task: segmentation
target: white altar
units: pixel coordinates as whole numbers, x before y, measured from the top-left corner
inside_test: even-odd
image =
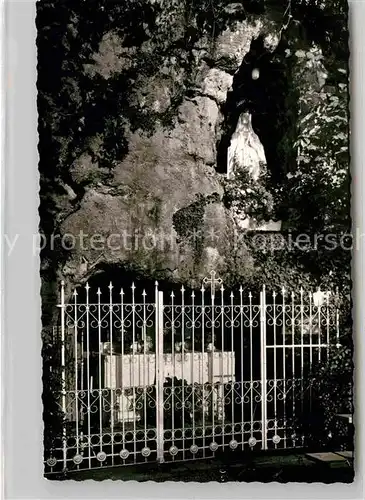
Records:
[[[143,354],[139,353],[122,355],[118,354],[104,355],[104,388],[121,389],[120,394],[116,395],[118,410],[114,417],[115,421],[131,422],[139,418],[132,408],[133,389],[135,393],[137,388],[142,388],[154,386],[156,382],[156,354]],[[209,384],[219,384],[213,395],[214,400],[213,405],[217,407],[217,398],[223,396],[224,384],[235,381],[235,357],[234,352],[217,352],[182,353],[168,354],[163,354],[163,374],[164,380],[175,377],[189,385],[196,384],[200,385]],[[130,391],[131,395],[126,395],[126,388]]]

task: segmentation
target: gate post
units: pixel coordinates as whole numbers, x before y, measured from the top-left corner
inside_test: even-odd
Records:
[[[262,431],[262,449],[265,450],[267,449],[267,382],[266,349],[266,296],[265,285],[263,285],[263,289],[260,293],[260,335],[261,357],[261,409]]]
[[[163,348],[163,292],[156,290],[156,338],[155,342],[156,352],[156,428],[156,436],[157,460],[160,464],[164,462],[164,448],[163,441],[164,427],[163,423],[164,415],[163,407],[164,399],[163,387],[164,377]]]
[[[67,452],[66,419],[66,385],[65,362],[65,297],[64,290],[65,284],[63,280],[61,282],[61,301],[60,305],[61,313],[61,388],[62,402],[63,424],[63,469],[66,470],[67,468]]]

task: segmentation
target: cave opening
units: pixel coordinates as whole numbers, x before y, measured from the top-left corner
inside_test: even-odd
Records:
[[[221,138],[217,146],[217,170],[221,173],[228,173],[228,151],[241,114],[247,112],[252,116],[252,128],[257,135],[264,148],[268,173],[272,183],[276,185],[281,184],[286,174],[293,169],[296,160],[293,145],[295,137],[297,110],[297,96],[295,91],[291,86],[291,63],[285,52],[289,45],[283,36],[276,49],[272,51],[265,46],[264,37],[260,36],[252,41],[251,46],[233,80],[232,89],[228,94],[222,110],[224,116],[223,131]]]
[[[131,266],[125,266],[118,264],[99,264],[94,273],[88,280],[89,290],[89,302],[96,303],[98,288],[101,293],[100,303],[106,304],[110,302],[110,283],[113,286],[111,296],[113,304],[120,304],[121,300],[121,292],[123,289],[123,301],[127,304],[131,304],[133,300],[133,293],[135,303],[142,303],[144,299],[142,294],[145,292],[145,303],[155,303],[156,281],[158,284],[158,290],[164,292],[164,301],[167,301],[173,291],[175,295],[179,292],[182,283],[177,283],[167,279],[159,273],[153,275],[142,269],[135,269]],[[78,303],[86,303],[86,292],[85,285],[80,285],[77,290],[78,292]],[[135,287],[133,292],[132,286]]]
[[[156,348],[157,321],[156,316],[156,277],[141,269],[137,270],[120,265],[105,264],[100,266],[88,280],[88,302],[86,300],[87,291],[84,284],[77,288],[77,302],[79,306],[79,314],[84,314],[79,323],[78,340],[82,352],[90,351],[90,374],[93,378],[93,385],[97,384],[99,364],[98,356],[101,344],[103,354],[109,354],[111,346],[114,354],[143,354],[145,349],[150,353],[154,353]],[[216,351],[235,352],[234,372],[237,379],[242,376],[248,377],[248,368],[241,368],[243,351],[248,355],[247,337],[243,338],[240,324],[226,325],[223,329],[218,306],[213,310],[210,297],[210,286],[206,286],[204,303],[199,288],[194,290],[184,285],[184,299],[181,292],[182,284],[168,279],[158,279],[158,291],[163,292],[163,353],[181,352],[183,343],[185,352],[211,352],[213,343]],[[233,304],[233,299],[228,288],[224,292],[226,308]],[[255,354],[259,355],[259,336],[255,336],[253,347]],[[216,303],[221,304],[221,292],[219,287],[216,291]],[[238,293],[234,300],[235,307],[239,307],[240,301]],[[89,304],[89,317],[86,321],[85,303]],[[84,386],[88,385],[85,372],[82,376]],[[215,313],[217,318],[212,323],[212,317]],[[99,302],[98,289],[100,289],[100,307]],[[202,315],[203,303],[206,311]],[[113,305],[112,312],[108,306]],[[123,300],[120,296],[123,289]],[[113,286],[110,292],[110,282]]]

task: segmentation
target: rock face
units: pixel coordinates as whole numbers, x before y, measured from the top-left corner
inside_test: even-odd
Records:
[[[243,242],[237,240],[243,227],[252,229],[249,219],[239,219],[225,203],[225,176],[231,176],[237,165],[248,170],[253,181],[259,179],[261,164],[266,163],[264,147],[252,127],[251,115],[245,111],[241,113],[228,150],[226,172],[217,172],[217,148],[221,139],[228,95],[253,41],[262,36],[266,50],[274,51],[279,44],[281,23],[274,22],[265,14],[247,16],[240,3],[229,4],[224,9],[226,24],[216,36],[211,28],[198,35],[198,17],[187,22],[182,2],[175,0],[167,6],[160,0],[148,0],[147,4],[156,8],[155,24],[144,23],[145,37],[139,45],[133,43],[133,36],[111,29],[103,34],[95,51],[82,64],[83,76],[89,84],[83,100],[88,100],[96,88],[106,95],[114,88],[115,107],[120,105],[120,116],[103,122],[113,130],[108,143],[100,132],[90,132],[77,157],[68,165],[67,178],[59,182],[60,189],[55,196],[57,229],[63,239],[72,240],[57,271],[58,278],[66,278],[70,286],[85,282],[95,273],[110,264],[138,271],[152,278],[161,277],[199,287],[203,277],[214,268],[227,284],[235,280],[244,280],[254,272],[252,259]],[[117,160],[105,154],[101,162],[101,151],[107,152],[120,143],[123,154]],[[81,99],[81,82],[73,82],[72,96],[79,107]],[[121,82],[127,73],[129,85],[111,87],[117,78]],[[255,228],[280,229],[280,224],[270,224]],[[72,141],[72,137],[62,142],[64,152]],[[83,115],[79,120],[81,131],[86,122]],[[146,68],[135,65],[141,60],[145,62]]]
[[[123,161],[113,169],[113,176],[107,184],[88,188],[77,211],[66,217],[61,226],[62,234],[73,234],[76,238],[76,245],[71,258],[62,272],[76,283],[87,279],[96,269],[97,265],[108,263],[120,264],[141,270],[144,274],[154,276],[157,272],[165,277],[198,285],[201,280],[213,268],[224,274],[229,274],[231,270],[242,275],[249,269],[250,263],[244,247],[236,247],[233,218],[222,202],[223,190],[219,177],[214,170],[215,158],[216,132],[221,118],[217,103],[210,97],[198,96],[181,104],[172,130],[159,129],[149,138],[139,130],[128,137],[129,152]],[[82,246],[78,236],[82,230],[87,235]],[[80,256],[88,262],[90,266],[80,266]],[[92,235],[100,244],[92,244]]]
[[[181,122],[169,133],[160,131],[148,138],[137,132],[130,136],[130,152],[114,171],[114,177],[108,186],[100,186],[87,190],[78,210],[65,219],[62,225],[62,232],[77,235],[82,231],[89,235],[83,249],[79,244],[75,250],[73,259],[66,264],[69,275],[74,281],[81,281],[89,276],[88,270],[80,270],[77,259],[82,255],[91,263],[118,263],[139,269],[152,277],[157,271],[172,279],[192,280],[201,278],[213,267],[226,271],[234,259],[233,222],[230,215],[221,202],[222,188],[214,171],[208,164],[213,162],[214,144],[208,131],[215,126],[218,116],[215,102],[205,98],[198,98],[195,102],[185,102],[177,119]],[[192,126],[195,122],[196,128],[193,135],[186,134],[186,118]],[[90,235],[98,235],[99,245],[91,245]],[[240,259],[244,259],[244,252],[241,248]]]
[[[76,209],[64,217],[60,227],[61,235],[71,235],[74,244],[60,273],[72,285],[85,281],[104,264],[115,264],[138,270],[151,277],[158,276],[199,286],[203,277],[214,269],[227,281],[252,274],[253,265],[245,246],[237,241],[237,223],[232,212],[225,207],[222,200],[224,192],[221,175],[216,171],[217,154],[216,147],[219,142],[223,117],[222,109],[233,81],[233,73],[237,71],[254,38],[266,29],[263,22],[257,20],[251,23],[246,21],[235,23],[218,37],[214,57],[214,66],[205,62],[205,50],[198,48],[196,53],[194,85],[181,101],[170,126],[166,127],[158,123],[158,115],[169,109],[174,95],[174,86],[181,85],[184,77],[178,70],[174,60],[169,61],[153,78],[136,80],[135,106],[157,115],[156,124],[151,134],[140,129],[127,131],[128,153],[108,174],[108,169],[98,167],[86,153],[71,166],[70,172],[74,182],[84,184],[85,192]],[[122,39],[112,33],[106,33],[91,63],[84,68],[90,76],[97,74],[106,80],[130,65],[134,52],[133,47],[124,48]],[[244,138],[241,129],[250,127],[250,118],[243,114],[232,141],[231,157],[252,167],[252,175],[257,176],[257,161],[265,161],[263,147],[251,128]],[[233,4],[230,9],[239,8]]]

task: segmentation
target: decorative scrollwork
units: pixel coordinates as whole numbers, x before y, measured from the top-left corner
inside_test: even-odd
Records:
[[[46,462],[49,467],[54,467],[57,463],[57,459],[53,457],[49,457],[51,458],[48,458]]]
[[[73,461],[76,465],[80,465],[81,464],[83,460],[83,456],[79,454],[78,454],[73,457]]]
[[[267,426],[268,430],[274,429],[277,424],[277,422],[274,418],[273,420],[268,420],[267,422]]]
[[[98,453],[96,457],[99,462],[103,462],[105,461],[107,457],[106,458],[106,453],[102,451],[98,452]]]
[[[250,437],[248,441],[249,446],[253,448],[256,444],[257,442],[256,438],[252,437]]]
[[[217,451],[218,447],[218,443],[217,443],[213,441],[213,442],[210,443],[209,447],[212,452],[213,452]]]
[[[229,447],[233,450],[237,448],[238,446],[238,442],[235,440],[231,440],[229,444]]]
[[[124,460],[126,460],[129,456],[129,451],[126,449],[124,449],[120,451],[120,458]]]
[[[150,456],[151,452],[151,449],[148,447],[144,447],[141,452],[142,456],[146,458]]]
[[[178,454],[178,448],[175,446],[171,446],[169,449],[169,451],[170,455],[175,456]]]
[[[243,428],[244,432],[251,432],[252,430],[252,424],[249,422],[244,422],[243,424]]]
[[[274,435],[272,439],[273,443],[275,444],[279,444],[281,440],[281,437],[278,435]]]

